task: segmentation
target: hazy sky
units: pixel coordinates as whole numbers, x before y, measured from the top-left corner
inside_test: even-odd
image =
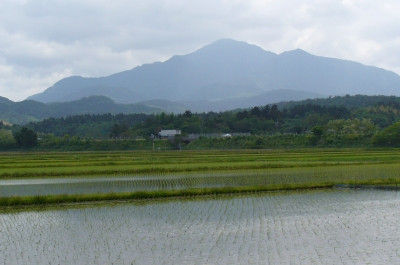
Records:
[[[185,54],[219,38],[231,38],[245,41],[258,45],[267,50],[279,53],[285,50],[300,48],[317,55],[349,59],[384,68],[400,73],[400,0],[256,0],[192,0],[188,1],[160,0],[67,0],[0,0],[0,95],[15,100],[21,100],[32,94],[43,91],[61,78],[72,75],[101,76],[132,68],[143,63],[164,60],[175,54]]]

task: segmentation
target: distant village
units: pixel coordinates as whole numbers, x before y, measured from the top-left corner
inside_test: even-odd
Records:
[[[167,130],[160,130],[160,132],[156,135],[152,135],[152,138],[157,139],[164,139],[175,140],[179,136],[182,141],[186,141],[188,142],[193,141],[201,137],[208,138],[230,138],[234,136],[250,136],[250,133],[200,133],[196,134],[196,133],[187,134],[183,135],[180,129],[169,129]]]

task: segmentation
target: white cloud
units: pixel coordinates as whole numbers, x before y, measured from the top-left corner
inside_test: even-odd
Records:
[[[187,53],[207,43],[220,38],[234,38],[259,45],[268,50],[279,52],[290,49],[301,48],[315,54],[354,60],[400,72],[400,21],[397,16],[400,5],[399,0],[387,0],[383,1],[365,0],[205,0],[182,1],[176,0],[143,0],[139,1],[121,0],[58,0],[1,0],[0,5],[0,95],[16,100],[21,100],[30,95],[44,90],[58,80],[68,75],[101,76],[128,69],[140,64],[166,59],[172,55]]]

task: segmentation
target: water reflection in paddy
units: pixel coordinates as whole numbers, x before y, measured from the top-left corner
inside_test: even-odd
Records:
[[[204,199],[153,201],[144,204],[128,203],[72,208],[56,208],[43,211],[29,210],[0,213],[0,264],[399,264],[400,230],[397,225],[400,218],[400,193],[392,191],[362,190],[323,191],[284,193],[265,193],[257,195],[244,195]]]
[[[274,180],[273,178],[267,178],[264,176],[250,173],[243,175],[243,173],[239,174],[211,174],[203,175],[197,174],[187,175],[170,175],[148,176],[142,176],[100,177],[85,177],[63,178],[20,179],[0,180],[0,197],[41,195],[58,194],[81,194],[123,192],[158,190],[179,189],[209,187],[234,186],[247,186],[271,184]]]

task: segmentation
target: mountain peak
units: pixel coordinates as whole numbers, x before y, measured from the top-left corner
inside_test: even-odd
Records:
[[[12,101],[7,98],[0,96],[0,103],[11,103]]]
[[[233,39],[229,39],[228,38],[224,39],[220,39],[213,42],[207,45],[206,45],[194,52],[195,54],[214,53],[224,52],[225,53],[237,53],[250,52],[248,51],[259,53],[266,53],[268,52],[264,50],[258,46],[242,41],[238,41]]]
[[[297,48],[297,49],[286,51],[280,54],[281,55],[292,55],[303,56],[307,56],[312,55],[304,50]]]
[[[243,41],[239,41],[234,39],[226,38],[222,38],[224,39],[221,39],[214,41],[207,45],[205,46],[222,45],[232,45],[230,46],[237,45],[251,45]]]
[[[400,77],[394,73],[371,67],[366,67],[358,63],[312,55],[301,49],[290,50],[279,55],[266,51],[255,45],[231,39],[220,39],[209,44],[192,53],[174,57],[164,62],[156,64],[151,64],[105,77],[98,78],[72,77],[59,81],[44,92],[30,98],[44,102],[58,102],[75,100],[92,95],[100,95],[107,96],[118,102],[131,103],[159,98],[172,101],[215,100],[255,96],[271,90],[286,90],[302,91],[330,95],[355,94],[377,94],[400,95]]]

